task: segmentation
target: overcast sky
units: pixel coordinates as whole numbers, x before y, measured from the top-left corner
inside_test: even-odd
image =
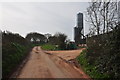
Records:
[[[80,12],[84,14],[84,33],[87,34],[89,29],[88,26],[85,25],[85,13],[86,9],[88,6],[88,2],[9,2],[11,3],[7,2],[6,3],[2,3],[0,6],[0,21],[1,23],[0,24],[2,31],[5,30],[12,31],[10,32],[18,33],[24,37],[25,37],[27,33],[32,32],[36,32],[44,34],[47,33],[55,34],[56,32],[60,32],[65,33],[68,37],[69,39],[73,40],[74,38],[74,28],[76,24],[76,16],[78,12]]]

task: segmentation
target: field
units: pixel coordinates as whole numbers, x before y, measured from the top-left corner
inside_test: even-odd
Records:
[[[56,46],[54,45],[49,44],[45,44],[40,47],[44,50],[57,50]]]

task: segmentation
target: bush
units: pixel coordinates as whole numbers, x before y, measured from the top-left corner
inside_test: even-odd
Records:
[[[86,56],[87,52],[87,50],[83,50],[77,58],[76,58],[78,62],[86,73],[92,78],[95,79],[105,78],[109,78],[110,77],[106,74],[100,73],[97,69],[95,65],[96,64],[90,64]]]
[[[2,57],[2,69],[3,69],[2,73],[3,77],[4,77],[8,76],[11,72],[21,61],[26,54],[25,55],[26,48],[23,46],[19,44],[15,43],[12,43],[8,45],[3,45],[2,50],[2,54],[3,52]]]
[[[77,49],[77,47],[75,43],[71,42],[70,42],[66,45],[66,49],[69,50],[73,50]]]
[[[15,70],[16,68],[17,70],[17,67],[24,59],[27,55],[28,51],[30,51],[31,47],[30,45],[25,38],[24,38],[18,34],[16,34],[6,31],[8,32],[3,31],[5,32],[2,32],[2,77],[5,78],[9,78],[11,75]]]
[[[117,27],[112,31],[108,33],[103,34],[91,37],[87,39],[88,51],[86,55],[87,55],[88,62],[91,64],[95,64],[95,65],[97,69],[100,73],[108,74],[110,77],[111,78],[119,78],[120,76],[120,59],[119,61],[120,57],[120,44],[119,46],[120,42],[120,26]]]

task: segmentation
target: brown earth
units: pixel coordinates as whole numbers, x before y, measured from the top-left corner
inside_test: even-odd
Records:
[[[62,58],[66,60],[67,61],[74,59],[78,56],[79,56],[82,51],[83,50],[86,48],[81,48],[83,49],[76,50],[66,50],[62,51],[64,50],[58,51],[43,51],[46,53],[54,55]]]
[[[29,57],[25,64],[21,69],[21,70],[16,72],[15,74],[19,74],[15,76],[11,76],[14,78],[85,78],[90,79],[90,77],[84,73],[80,67],[76,67],[76,66],[69,63],[67,63],[71,60],[74,60],[80,53],[83,49],[77,50],[60,51],[46,51],[40,50],[42,49],[38,46],[37,46],[33,48],[32,52],[31,52]]]

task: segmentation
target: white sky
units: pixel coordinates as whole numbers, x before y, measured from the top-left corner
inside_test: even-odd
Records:
[[[0,5],[0,24],[2,31],[5,30],[12,31],[10,32],[18,33],[24,37],[25,37],[27,33],[32,32],[36,32],[46,34],[44,33],[48,33],[55,34],[57,32],[61,32],[66,34],[67,35],[69,39],[73,40],[74,38],[74,28],[76,24],[76,16],[78,12],[84,13],[83,14],[85,19],[85,13],[86,9],[88,6],[88,2],[4,2],[3,4],[3,1]],[[85,25],[85,20],[84,21],[84,31],[87,35],[89,27]]]

